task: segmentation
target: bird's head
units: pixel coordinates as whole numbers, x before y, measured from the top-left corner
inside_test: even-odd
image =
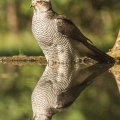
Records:
[[[51,7],[51,3],[50,0],[32,0],[30,6],[31,7],[33,7],[35,11],[36,11],[44,12],[49,10],[53,7]]]

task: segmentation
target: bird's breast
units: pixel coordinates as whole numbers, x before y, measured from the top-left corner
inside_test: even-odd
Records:
[[[40,44],[44,44],[43,43],[47,45],[48,44],[52,44],[54,40],[56,37],[57,33],[57,29],[55,25],[55,21],[54,20],[50,20],[45,18],[46,19],[41,18],[43,19],[39,18],[39,20],[37,17],[33,17],[32,24],[32,31],[35,37]]]

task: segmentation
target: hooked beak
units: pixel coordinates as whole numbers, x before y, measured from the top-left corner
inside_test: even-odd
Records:
[[[30,8],[37,6],[35,5],[37,4],[33,2],[30,4]]]
[[[30,8],[34,7],[32,6],[34,5],[30,4]]]

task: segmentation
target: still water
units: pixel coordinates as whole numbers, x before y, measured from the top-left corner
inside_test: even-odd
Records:
[[[104,64],[84,65],[83,64],[77,65],[57,65],[49,66],[33,64],[18,65],[8,64],[0,64],[0,120],[28,120],[31,118],[41,118],[35,120],[45,120],[43,119],[46,115],[49,119],[56,120],[114,120],[120,120],[120,69],[119,65]],[[54,116],[51,118],[52,114]]]

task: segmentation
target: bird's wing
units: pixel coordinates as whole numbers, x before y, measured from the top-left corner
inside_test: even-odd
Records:
[[[67,37],[69,37],[69,38],[77,40],[81,42],[85,42],[90,41],[92,44],[92,41],[91,41],[80,32],[80,31],[72,21],[65,16],[61,15],[58,15],[57,18],[57,25],[58,31]]]
[[[95,46],[91,44],[90,45],[88,41],[90,41],[92,43],[88,38],[84,36],[72,21],[67,18],[65,17],[67,16],[60,15],[56,15],[56,17],[55,17],[57,20],[57,27],[59,32],[63,35],[64,35],[69,38],[75,40],[82,42],[84,44],[81,46],[76,46],[79,52],[81,53],[82,50],[85,54],[86,55],[89,57],[94,59],[98,61],[105,62],[114,62],[114,59],[100,50],[95,47]],[[83,50],[82,48],[83,45]],[[85,45],[85,49],[84,47]]]

